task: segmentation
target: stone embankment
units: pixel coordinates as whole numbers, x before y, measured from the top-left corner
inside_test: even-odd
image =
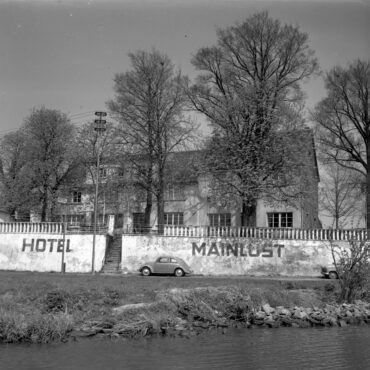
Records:
[[[358,300],[355,304],[327,305],[323,308],[313,307],[315,308],[306,308],[300,307],[286,308],[281,306],[274,308],[267,304],[263,305],[258,311],[252,314],[249,323],[256,326],[277,327],[281,326],[300,327],[325,326],[338,326],[370,324],[370,304]]]
[[[152,335],[190,336],[199,334],[205,330],[218,329],[223,332],[232,327],[261,327],[276,328],[281,326],[302,328],[322,326],[338,326],[370,324],[370,304],[362,301],[357,301],[353,304],[325,304],[309,307],[276,305],[272,307],[266,298],[254,294],[248,294],[237,289],[229,288],[219,288],[174,289],[157,293],[157,301],[149,303],[130,304],[113,308],[111,317],[104,320],[85,323],[69,334],[74,337],[83,336],[107,336],[113,338],[122,338]]]

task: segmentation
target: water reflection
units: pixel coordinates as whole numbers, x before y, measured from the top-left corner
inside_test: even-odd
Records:
[[[263,369],[283,370],[294,369],[337,369],[370,369],[370,327],[359,327],[310,329],[294,329],[290,328],[241,330],[229,331],[225,336],[214,332],[190,339],[176,338],[154,338],[145,340],[112,342],[107,340],[81,340],[64,344],[40,345],[0,345],[0,369],[5,370],[29,370],[60,369],[78,370],[85,369],[96,370],[100,369],[119,370],[133,369],[144,370],[149,369],[153,370],[208,369],[216,370]]]

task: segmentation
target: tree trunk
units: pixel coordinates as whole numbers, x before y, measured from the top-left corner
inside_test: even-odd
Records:
[[[164,232],[164,200],[163,191],[159,193],[157,199],[157,210],[158,228],[158,234],[162,235]]]
[[[144,214],[144,223],[143,228],[145,233],[149,232],[150,228],[150,219],[152,208],[152,202],[153,204],[152,197],[152,192],[148,190],[147,189],[146,198],[146,204]]]
[[[161,234],[160,235],[164,233],[164,170],[162,165],[159,165],[158,172],[158,180],[157,201],[157,210],[158,230],[158,234]]]
[[[255,227],[256,225],[256,205],[257,207],[256,201],[253,201],[252,204],[247,204],[247,202],[243,200],[242,209],[241,220],[242,226],[247,227]]]
[[[48,191],[47,186],[44,186],[44,192],[42,197],[42,201],[41,218],[41,222],[46,222],[47,215],[48,199]]]
[[[51,200],[50,205],[51,203],[50,210],[50,215],[49,220],[52,222],[57,222],[59,221],[57,217],[58,213],[57,211],[58,205],[58,200],[57,189],[53,189],[51,193]]]
[[[146,192],[146,204],[144,214],[144,225],[142,225],[141,232],[149,233],[151,227],[150,222],[151,215],[153,202],[153,195],[152,191],[153,183],[153,174],[152,163],[150,162],[147,170],[146,177],[146,182],[145,186]]]
[[[367,147],[367,166],[366,171],[367,169],[366,178],[366,227],[369,231],[370,227],[370,166],[370,140],[368,140]]]

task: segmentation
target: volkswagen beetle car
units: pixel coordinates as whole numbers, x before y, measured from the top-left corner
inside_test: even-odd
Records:
[[[148,276],[152,274],[169,274],[174,275],[178,277],[184,276],[186,274],[190,274],[193,272],[189,266],[187,265],[185,261],[180,258],[171,256],[160,256],[153,262],[146,262],[139,268],[139,272],[144,276]]]
[[[336,270],[335,266],[331,265],[332,266],[322,266],[321,269],[321,273],[323,276],[323,277],[331,279],[338,279],[338,274]]]

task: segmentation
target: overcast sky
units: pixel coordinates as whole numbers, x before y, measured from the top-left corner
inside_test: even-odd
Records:
[[[370,59],[370,0],[188,0],[26,0],[0,0],[0,136],[17,129],[33,107],[44,106],[61,110],[69,115],[74,123],[80,124],[93,119],[94,110],[106,110],[105,102],[113,97],[113,78],[115,73],[124,72],[130,69],[127,53],[140,49],[149,50],[153,47],[166,54],[187,74],[194,78],[195,73],[189,60],[199,47],[212,45],[216,40],[216,28],[229,26],[242,21],[256,11],[268,10],[271,16],[285,23],[297,24],[310,35],[311,45],[316,52],[322,69],[326,70],[337,64],[344,66],[356,58]],[[307,107],[312,107],[324,94],[322,79],[318,78],[304,86],[307,96]]]

